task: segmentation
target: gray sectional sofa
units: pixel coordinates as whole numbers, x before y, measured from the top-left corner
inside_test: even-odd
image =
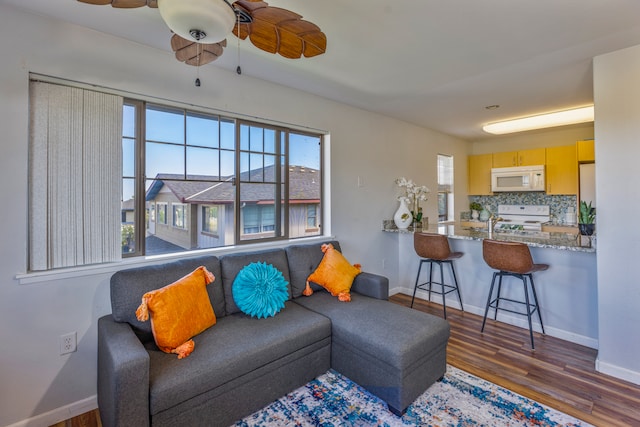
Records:
[[[342,302],[314,284],[317,291],[310,297],[302,296],[307,278],[322,260],[321,243],[221,256],[202,256],[116,272],[111,279],[112,314],[98,320],[98,402],[103,426],[226,426],[259,409],[332,368],[361,385],[385,401],[394,413],[401,414],[416,398],[445,373],[449,326],[446,320],[388,302],[388,280],[384,277],[364,272],[358,275],[353,283],[351,302]],[[217,278],[207,289],[217,320],[217,324],[195,337],[195,351],[185,359],[164,353],[155,346],[149,322],[142,323],[136,319],[135,312],[144,293],[164,286],[188,274],[200,265],[206,266]],[[289,283],[290,298],[279,313],[266,319],[252,318],[240,312],[232,297],[231,285],[237,273],[251,262],[265,262],[278,268]],[[331,242],[338,250],[339,242]]]

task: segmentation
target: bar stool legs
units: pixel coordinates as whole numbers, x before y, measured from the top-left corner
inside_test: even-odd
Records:
[[[499,309],[517,314],[523,314],[527,316],[532,350],[535,349],[531,315],[536,311],[543,335],[545,332],[542,320],[533,278],[531,273],[527,274],[523,274],[501,271],[494,272],[486,307],[481,330],[483,333],[490,307],[495,310],[494,316],[494,320],[497,320],[497,313]],[[502,285],[502,280],[503,276],[512,276],[521,279],[523,283],[525,300],[524,302],[511,299],[500,296]],[[526,309],[524,313],[499,306],[501,300],[524,305]],[[493,291],[494,289],[496,278],[498,278],[498,285],[496,298],[492,300]],[[528,277],[533,297],[533,303],[530,302],[527,280]]]
[[[429,301],[431,301],[431,294],[433,293],[442,295],[442,301],[444,317],[446,319],[447,318],[446,307],[446,295],[452,292],[456,292],[461,306],[461,310],[464,310],[456,274],[452,260],[420,259],[419,269],[416,278],[411,304],[411,309],[413,306],[417,289],[427,290]],[[449,265],[451,269],[454,284],[452,285],[444,283],[444,279],[443,262]],[[429,263],[429,280],[421,284],[419,282],[422,267],[423,263]],[[433,281],[433,263],[438,263],[440,270],[440,282]],[[441,286],[440,290],[433,290],[433,284],[439,285]]]

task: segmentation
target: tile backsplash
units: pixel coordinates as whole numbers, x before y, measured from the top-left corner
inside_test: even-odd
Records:
[[[552,222],[558,222],[564,218],[567,208],[572,207],[577,211],[577,196],[573,195],[547,195],[546,193],[534,192],[507,192],[496,195],[488,196],[469,196],[469,203],[474,202],[478,202],[483,206],[488,207],[491,212],[497,212],[498,205],[549,205],[551,218]],[[463,212],[462,215],[467,216],[469,212]]]

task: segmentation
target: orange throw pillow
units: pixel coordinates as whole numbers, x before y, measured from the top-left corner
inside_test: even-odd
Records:
[[[339,300],[347,302],[351,300],[350,289],[355,278],[361,271],[361,266],[358,264],[351,265],[338,250],[335,249],[332,244],[323,244],[321,248],[324,253],[323,258],[315,271],[307,278],[306,287],[302,294],[310,296],[313,292],[308,282],[314,282],[323,287],[330,292],[332,296],[337,296]]]
[[[143,294],[142,302],[136,311],[137,320],[144,321],[148,320],[150,312],[152,330],[156,344],[163,351],[167,353],[177,353],[179,359],[186,357],[193,351],[195,344],[191,338],[217,323],[216,318],[205,286],[214,281],[216,277],[203,266],[200,266],[191,273],[176,281],[162,288]]]

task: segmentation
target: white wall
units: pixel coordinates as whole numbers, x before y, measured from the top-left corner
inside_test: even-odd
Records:
[[[451,137],[304,93],[225,71],[211,65],[200,68],[201,88],[194,87],[194,68],[178,63],[170,51],[162,51],[16,10],[0,4],[0,54],[0,130],[0,199],[5,200],[0,223],[0,334],[4,346],[0,354],[0,425],[47,425],[93,407],[96,390],[96,318],[110,312],[108,281],[114,267],[81,276],[44,277],[28,284],[17,282],[16,274],[25,273],[27,245],[28,73],[34,72],[192,104],[325,130],[331,133],[331,182],[332,230],[339,240],[348,259],[362,264],[364,269],[389,276],[394,287],[398,274],[393,236],[380,231],[383,219],[390,219],[397,206],[395,178],[405,176],[436,190],[436,153],[454,154],[456,171],[457,213],[466,207],[466,159],[468,144]],[[58,336],[72,331],[78,331],[78,352],[59,357]],[[427,215],[433,220],[437,217],[435,195],[424,206]]]
[[[638,197],[637,172],[640,155],[640,45],[595,58],[594,68],[596,171],[596,192],[598,200],[597,223],[598,247],[597,265],[598,269],[599,321],[600,350],[598,356],[598,370],[624,378],[640,384],[640,280],[636,269],[640,255],[640,230],[636,219],[640,210],[640,197]]]

